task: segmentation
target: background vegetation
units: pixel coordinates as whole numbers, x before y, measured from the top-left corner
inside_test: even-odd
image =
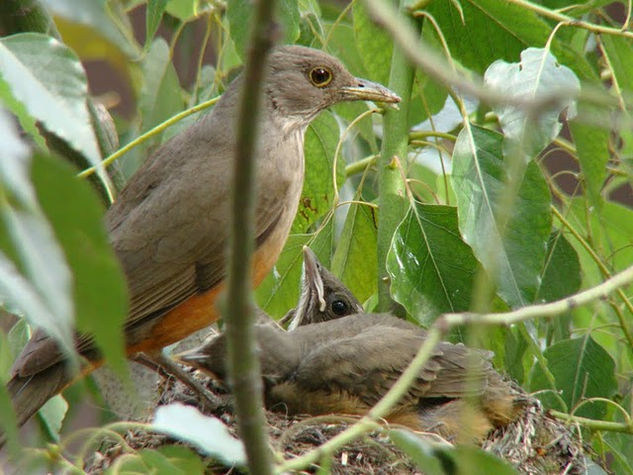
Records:
[[[632,166],[633,33],[628,30],[631,13],[628,2],[549,0],[459,0],[401,1],[400,13],[382,1],[327,2],[282,0],[276,8],[284,42],[318,47],[340,58],[353,74],[383,83],[404,98],[399,110],[383,109],[371,104],[342,104],[320,114],[306,133],[306,180],[292,234],[276,266],[256,292],[258,304],[277,318],[297,303],[302,246],[307,243],[364,303],[366,310],[389,310],[427,327],[442,314],[467,311],[501,312],[565,298],[600,284],[633,265]],[[125,313],[125,286],[101,223],[104,208],[152,149],[196,119],[196,113],[148,136],[139,145],[117,156],[108,168],[76,176],[130,142],[185,109],[220,95],[242,64],[247,46],[251,5],[249,1],[159,0],[136,1],[29,0],[3,2],[0,15],[4,37],[0,39],[0,289],[5,311],[25,316],[26,321],[6,317],[0,344],[0,377],[7,379],[11,362],[28,336],[27,323],[42,326],[68,348],[72,348],[72,326],[94,333],[111,366],[124,369],[120,325]],[[508,327],[469,325],[449,336],[494,350],[496,366],[554,410],[576,417],[584,436],[605,466],[617,473],[633,473],[633,401],[632,397],[633,315],[630,288],[622,287],[600,301],[568,310],[552,319],[531,318]],[[85,388],[77,387],[56,399],[40,415],[45,439],[57,441],[66,411],[72,412]],[[6,394],[0,389],[0,424],[12,427]],[[54,465],[68,460],[48,457]]]

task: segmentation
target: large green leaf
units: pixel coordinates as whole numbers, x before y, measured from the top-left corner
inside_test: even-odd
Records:
[[[427,9],[437,21],[450,49],[451,55],[466,67],[482,74],[487,66],[497,59],[512,60],[518,58],[520,52],[528,46],[544,44],[551,28],[535,14],[513,4],[494,0],[465,0],[460,3],[464,19],[464,23],[453,1],[432,2]]]
[[[448,206],[426,205],[415,202],[396,230],[387,258],[387,270],[392,280],[391,292],[395,300],[402,304],[414,318],[425,325],[430,323],[441,313],[467,310],[471,302],[471,291],[478,264],[470,247],[461,240],[458,227],[456,208]]]
[[[549,369],[555,378],[556,388],[551,387],[540,365],[535,365],[531,376],[530,391],[549,390],[556,390],[567,405],[567,410],[571,411],[580,402],[589,398],[596,397],[609,398],[613,396],[618,387],[614,372],[615,364],[610,355],[590,336],[561,341],[547,348],[543,354],[547,360]],[[603,402],[585,404],[574,414],[581,416],[597,419],[601,419],[606,414],[606,408]],[[543,391],[538,394],[539,399],[549,408],[564,410],[560,405],[557,398],[548,391]]]
[[[550,235],[547,245],[547,252],[540,285],[534,300],[549,302],[566,297],[575,293],[580,289],[581,283],[581,274],[580,263],[576,252],[564,235],[560,232],[554,232]]]
[[[531,161],[528,165],[513,207],[509,212],[506,222],[497,214],[507,206],[501,202],[506,184],[505,162],[502,152],[503,138],[499,133],[471,125],[460,132],[453,153],[453,169],[451,179],[458,204],[459,226],[463,239],[471,246],[475,255],[495,282],[500,296],[512,307],[523,306],[533,301],[538,287],[551,226],[550,203],[551,199],[547,184],[536,164]]]
[[[88,183],[76,177],[74,169],[65,162],[38,154],[33,162],[31,175],[41,205],[54,230],[56,238],[63,250],[73,276],[72,291],[75,307],[77,328],[93,335],[97,344],[108,361],[122,372],[127,368],[124,355],[122,326],[127,314],[127,286],[117,258],[111,248],[103,221],[103,206]]]
[[[94,165],[100,160],[100,154],[86,103],[88,88],[83,67],[74,53],[63,44],[51,37],[36,33],[22,33],[0,39],[0,75],[9,86],[14,97],[23,103],[31,116],[42,122],[46,129],[58,136],[83,155]]]
[[[35,191],[29,180],[30,159],[28,149],[21,141],[9,116],[0,110],[0,203],[0,289],[0,301],[4,306],[24,314],[31,324],[42,328],[59,342],[65,350],[70,351],[73,345],[72,330],[75,315],[72,297],[72,278],[62,250],[55,238],[53,231],[39,205]]]
[[[335,150],[340,136],[338,123],[330,111],[324,111],[311,123],[306,132],[304,149],[305,157],[305,175],[304,184],[297,215],[292,227],[292,233],[305,233],[315,221],[324,215],[332,208],[334,195],[333,171]],[[337,187],[343,184],[345,163],[342,156],[338,156],[336,175]]]
[[[349,208],[340,238],[332,262],[332,272],[338,276],[358,299],[363,302],[377,291],[377,270],[376,237],[377,229],[374,209],[367,205],[352,203]]]
[[[360,2],[356,2],[353,7],[353,21],[354,35],[356,39],[356,45],[362,59],[364,67],[368,74],[368,79],[384,84],[388,85],[393,45],[392,40],[386,32],[375,25],[369,15],[365,6]]]
[[[510,105],[492,107],[497,114],[506,139],[528,160],[533,158],[550,143],[559,133],[562,126],[557,118],[563,109],[569,107],[580,89],[580,84],[574,73],[568,68],[559,64],[547,49],[529,48],[521,52],[521,61],[517,63],[508,63],[501,60],[496,61],[486,70],[484,81],[491,88],[510,97],[536,101],[562,93],[568,99],[538,111],[538,115]]]
[[[459,2],[463,13],[464,23],[453,1],[431,2],[427,9],[436,19],[449,47],[452,57],[469,69],[481,74],[494,61],[499,59],[510,61],[518,59],[520,52],[527,47],[543,47],[549,39],[552,27],[531,10],[513,3],[494,0],[467,0]],[[570,67],[582,78],[592,78],[596,75],[586,60],[582,55],[582,51],[576,51],[567,44],[561,42],[555,37],[552,41],[552,51],[562,63]]]
[[[111,57],[110,45],[114,45],[129,58],[136,58],[141,51],[134,39],[131,25],[126,22],[127,18],[123,14],[117,15],[111,10],[116,10],[105,0],[92,0],[88,2],[84,0],[42,0],[42,3],[54,14],[56,24],[59,28],[65,43],[74,49],[81,58],[101,57],[105,55]],[[117,57],[117,62],[123,59]]]

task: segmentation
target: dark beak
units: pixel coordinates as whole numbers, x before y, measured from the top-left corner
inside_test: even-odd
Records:
[[[397,103],[401,101],[400,97],[390,90],[380,84],[360,78],[354,78],[355,85],[351,86],[346,86],[341,88],[345,100],[365,100],[386,103]]]

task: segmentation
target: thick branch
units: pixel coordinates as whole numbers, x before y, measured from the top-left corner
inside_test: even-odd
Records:
[[[389,311],[392,304],[390,294],[390,283],[386,268],[386,259],[395,229],[403,218],[406,211],[406,202],[404,198],[404,189],[403,172],[401,168],[406,162],[409,138],[408,133],[408,111],[415,70],[408,61],[401,48],[396,45],[393,50],[389,83],[389,88],[400,96],[402,100],[399,105],[399,110],[386,109],[383,122],[384,130],[381,154],[378,160],[379,211],[380,215],[377,233],[377,242],[379,311]],[[405,1],[401,1],[401,8],[404,9]]]
[[[254,159],[257,140],[259,114],[261,109],[261,94],[263,83],[265,62],[272,44],[272,17],[275,3],[271,0],[259,0],[255,5],[252,29],[241,94],[237,132],[234,178],[231,197],[232,211],[229,260],[227,264],[228,276],[227,298],[225,311],[229,372],[233,387],[240,434],[245,446],[248,459],[249,471],[253,474],[272,474],[271,458],[266,430],[266,422],[263,409],[262,383],[254,330],[254,308],[251,289],[252,259],[254,243]]]

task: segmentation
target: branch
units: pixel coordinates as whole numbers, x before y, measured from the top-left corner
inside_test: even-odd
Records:
[[[548,412],[558,419],[565,421],[579,424],[592,430],[601,431],[621,432],[631,434],[633,434],[633,423],[622,423],[598,420],[567,414],[566,413],[550,409]]]
[[[605,299],[608,295],[633,281],[633,265],[598,285],[569,297],[548,303],[526,306],[510,312],[477,314],[473,313],[453,313],[440,316],[436,324],[450,328],[459,325],[471,324],[476,325],[498,325],[507,326],[534,318],[550,318],[571,310],[579,306],[587,304],[599,299]]]
[[[116,160],[129,151],[172,125],[188,116],[205,109],[216,103],[220,99],[220,95],[209,100],[187,109],[171,117],[167,120],[159,124],[130,142],[103,160],[98,166],[94,166],[87,168],[76,175],[81,178],[85,178],[96,172],[98,168],[106,168]]]
[[[228,346],[228,363],[229,375],[232,382],[240,434],[245,446],[250,474],[270,474],[272,468],[263,405],[262,382],[254,329],[254,309],[251,286],[254,239],[255,198],[254,163],[266,59],[272,46],[274,0],[259,0],[255,5],[248,55],[245,66],[239,109],[234,174],[231,201],[230,249],[227,266],[228,277],[226,303],[224,313]]]

